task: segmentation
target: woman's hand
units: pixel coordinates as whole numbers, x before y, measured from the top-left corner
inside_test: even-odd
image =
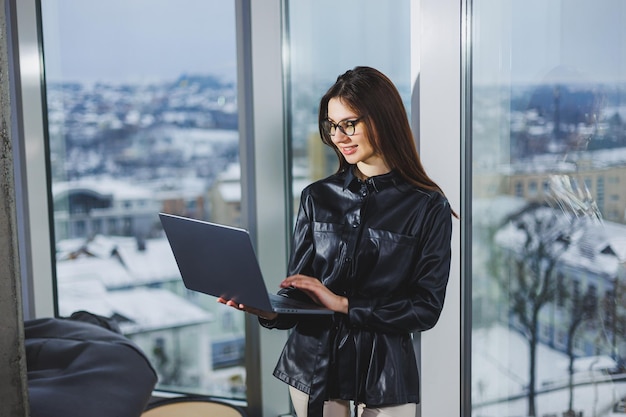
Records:
[[[292,287],[300,290],[307,294],[310,298],[319,304],[333,311],[348,314],[348,298],[337,295],[323,285],[321,281],[316,278],[304,275],[298,274],[285,278],[280,284],[280,288],[288,288]]]
[[[218,302],[237,309],[260,317],[266,320],[274,320],[278,315],[277,313],[264,311],[246,306],[242,304],[237,303],[232,300],[228,300],[220,297],[216,300]]]

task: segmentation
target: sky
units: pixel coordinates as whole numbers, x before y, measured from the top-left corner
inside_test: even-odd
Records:
[[[622,24],[626,19],[626,2],[622,0],[476,0],[472,3],[473,11],[473,37],[472,52],[474,65],[472,71],[475,83],[486,84],[497,82],[501,84],[523,84],[543,82],[557,78],[561,81],[580,82],[613,82],[626,80],[626,27]]]
[[[100,79],[130,81],[175,79],[182,73],[209,73],[234,79],[236,73],[235,20],[234,0],[111,0],[104,2],[77,0],[45,0],[42,4],[46,74],[48,80],[70,80],[95,81]],[[626,77],[626,28],[622,23],[626,18],[626,0],[474,0],[472,7],[472,44],[474,83],[535,83],[556,77],[566,80],[600,82],[624,81]],[[333,67],[332,78],[357,63],[382,61],[391,64],[383,71],[390,72],[403,66],[401,52],[411,48],[401,29],[409,12],[401,9],[408,3],[398,2],[396,9],[381,7],[377,0],[343,0],[340,7],[332,0],[316,0],[316,3],[292,2],[289,8],[301,10],[293,14],[292,37],[308,37],[310,49],[289,51],[300,59],[296,62],[315,70]],[[341,32],[320,28],[317,23],[327,15],[327,10],[351,9],[350,19],[342,19]],[[329,58],[320,65],[315,49],[323,49]],[[359,62],[341,60],[354,55]],[[361,38],[366,44],[367,48],[359,47]],[[358,40],[351,39],[349,34],[357,34]]]
[[[172,80],[184,73],[209,73],[234,80],[236,74],[235,1],[211,0],[110,0],[101,2],[78,0],[47,0],[42,2],[42,13],[46,75],[47,80],[67,80],[92,82],[101,80],[130,81]]]
[[[46,75],[47,80],[67,80],[94,81],[105,79],[137,81],[178,77],[181,72],[201,72],[234,77],[236,73],[235,0],[113,0],[102,2],[79,0],[45,0],[42,5]],[[397,1],[395,7],[390,8],[376,0],[343,0],[339,6],[335,0],[315,0],[315,2],[299,1],[289,3],[293,63],[298,66],[294,71],[306,71],[333,81],[337,75],[356,65],[370,65],[379,67],[393,79],[399,79],[408,73],[409,55],[396,53],[409,50],[409,0]],[[349,10],[350,19],[342,19],[342,32],[319,28],[319,22],[327,18],[329,9],[342,14]],[[362,22],[377,22],[364,26]]]

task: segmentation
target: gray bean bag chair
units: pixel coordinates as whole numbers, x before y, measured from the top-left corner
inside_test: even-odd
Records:
[[[114,321],[85,312],[77,312],[70,318],[46,318],[25,321],[25,344],[31,417],[133,417],[140,416],[148,402],[157,380],[156,373],[144,354],[134,343],[120,333]]]

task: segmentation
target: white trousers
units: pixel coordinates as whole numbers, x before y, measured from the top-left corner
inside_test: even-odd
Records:
[[[410,403],[395,406],[387,406],[379,408],[372,408],[362,405],[358,405],[358,417],[416,417],[416,403]],[[345,400],[332,400],[330,401],[325,401],[323,411],[323,417],[350,417],[350,402]],[[291,398],[297,417],[307,417],[307,408],[309,395],[290,386],[289,390]]]

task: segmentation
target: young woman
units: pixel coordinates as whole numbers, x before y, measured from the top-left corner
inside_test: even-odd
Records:
[[[293,329],[274,370],[274,376],[289,384],[294,407],[299,417],[349,416],[349,401],[354,401],[361,416],[415,416],[419,395],[419,379],[411,333],[432,329],[442,310],[450,266],[450,244],[453,212],[442,191],[426,174],[417,152],[405,109],[395,86],[384,74],[370,67],[357,67],[343,74],[321,99],[319,110],[319,129],[323,143],[333,148],[339,159],[339,169],[335,174],[312,184],[303,190],[294,232],[287,278],[281,284],[280,293],[290,297],[308,297],[337,313],[329,316],[305,315],[280,315],[252,310],[231,300],[217,299],[222,303],[258,315],[261,325],[268,328]]]

